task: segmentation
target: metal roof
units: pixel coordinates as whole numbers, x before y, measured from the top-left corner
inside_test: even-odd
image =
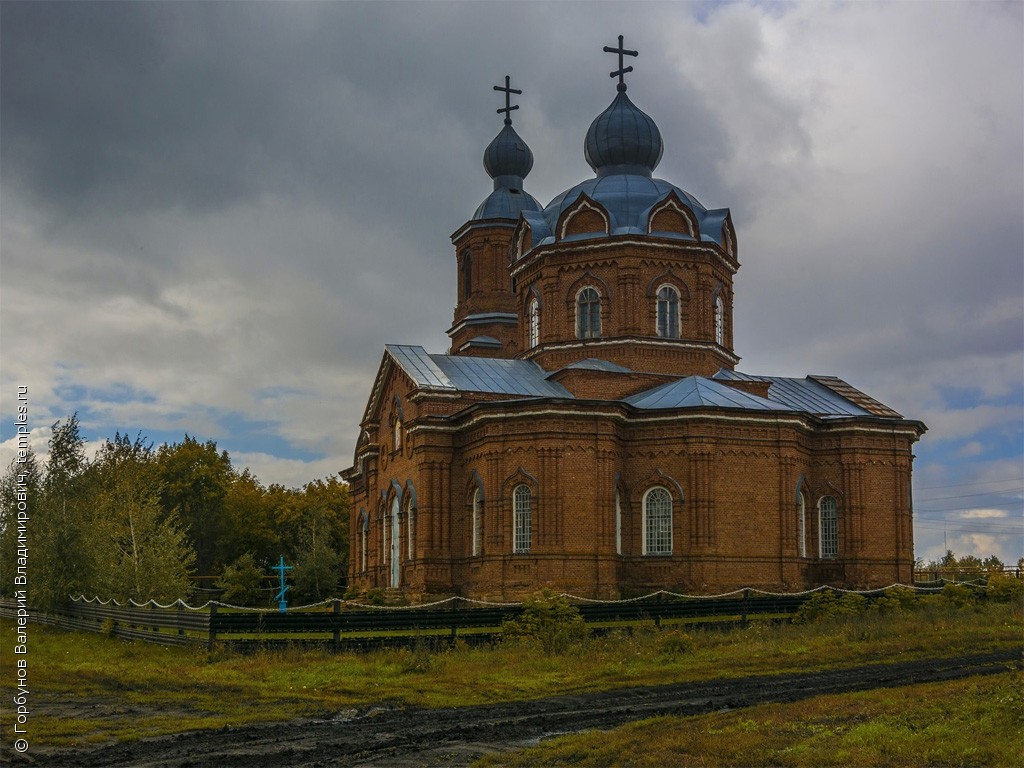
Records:
[[[496,393],[530,397],[572,398],[571,393],[559,384],[546,380],[544,369],[532,361],[429,354],[420,346],[387,345],[388,352],[417,385],[426,388],[473,392]]]
[[[627,397],[625,401],[637,408],[648,409],[710,407],[768,411],[791,410],[788,406],[738,390],[705,377],[691,376]]]
[[[769,400],[784,404],[794,409],[822,416],[864,416],[873,414],[832,390],[808,377],[801,379],[784,377],[758,376],[722,369],[715,374],[713,378],[721,380],[728,379],[746,381],[769,382]]]

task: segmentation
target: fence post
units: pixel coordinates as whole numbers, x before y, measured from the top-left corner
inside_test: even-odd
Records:
[[[209,614],[208,639],[208,652],[212,651],[217,636],[215,619],[217,614],[217,604],[211,602]]]
[[[457,636],[457,619],[453,615],[451,628],[450,641],[451,645],[454,646]],[[453,610],[458,611],[459,609],[460,601],[456,599],[453,602]]]
[[[742,605],[742,617],[741,621],[744,626],[748,623],[748,619],[747,615],[748,611],[750,593],[750,589],[746,588],[743,592]]]
[[[661,592],[659,592],[656,597],[655,619],[655,623],[656,627],[660,629],[661,625],[661,605],[663,596]]]
[[[180,636],[185,636],[185,631],[182,620],[184,613],[184,608],[182,603],[180,600],[177,604],[177,608],[178,626],[177,634]]]
[[[333,634],[333,640],[335,651],[337,651],[340,645],[341,623],[340,619],[341,609],[340,601],[337,599],[333,599],[333,614],[338,617],[335,624]]]

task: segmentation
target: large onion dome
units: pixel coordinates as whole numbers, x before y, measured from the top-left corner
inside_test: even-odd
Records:
[[[599,176],[626,173],[636,175],[650,176],[660,161],[664,150],[660,132],[653,119],[633,104],[624,90],[620,90],[610,106],[595,118],[587,133],[585,143],[585,159]]]

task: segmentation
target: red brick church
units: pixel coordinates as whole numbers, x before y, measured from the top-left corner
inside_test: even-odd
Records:
[[[523,189],[534,155],[512,127],[509,83],[506,77],[504,127],[484,152],[484,166],[495,188],[453,236],[458,292],[448,354],[432,354],[417,346],[387,345],[366,407],[352,467],[341,473],[350,485],[351,513],[349,583],[360,588],[392,588],[408,593],[514,599],[546,586],[581,596],[611,598],[665,588],[699,594],[750,586],[794,590],[825,583],[860,588],[910,582],[914,557],[911,494],[912,447],[926,429],[833,376],[786,378],[739,372],[733,345],[733,282],[739,267],[736,231],[728,209],[707,209],[688,192],[653,175],[664,150],[659,128],[626,94],[622,39],[618,46],[618,94],[586,131],[585,156],[595,174],[542,205]]]

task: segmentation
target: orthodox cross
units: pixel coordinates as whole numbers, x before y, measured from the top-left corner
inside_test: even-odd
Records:
[[[497,113],[505,113],[505,117],[504,121],[505,125],[511,125],[511,120],[510,115],[511,111],[519,109],[518,105],[510,106],[510,98],[511,94],[516,94],[521,95],[523,91],[510,88],[510,76],[505,76],[505,87],[495,86],[492,89],[505,93],[505,107],[496,110]]]
[[[614,48],[606,46],[603,49],[604,52],[614,53],[618,55],[619,69],[610,73],[611,77],[619,77],[619,82],[616,89],[619,91],[626,91],[626,85],[623,78],[624,74],[633,71],[633,66],[623,67],[623,56],[627,55],[635,57],[639,55],[637,51],[624,49],[623,44],[623,35],[618,35],[618,48]]]
[[[279,573],[279,591],[276,597],[279,604],[279,611],[284,614],[287,610],[287,600],[284,595],[290,587],[285,582],[285,571],[291,570],[294,567],[285,565],[284,557],[281,554],[279,564],[270,569]]]

